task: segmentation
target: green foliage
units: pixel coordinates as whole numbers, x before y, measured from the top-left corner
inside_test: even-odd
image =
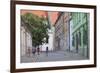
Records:
[[[27,13],[21,16],[23,18],[24,22],[26,22],[30,28],[28,29],[31,29],[32,36],[32,40],[33,46],[36,46],[34,47],[44,44],[42,43],[46,43],[47,39],[43,39],[49,37],[48,34],[48,28],[49,28],[47,23],[47,19],[42,17],[41,18],[36,15],[35,15],[31,13]]]

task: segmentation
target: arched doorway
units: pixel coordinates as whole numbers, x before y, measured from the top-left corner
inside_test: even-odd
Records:
[[[78,34],[76,34],[76,53],[78,53],[78,48],[79,50],[78,43]]]

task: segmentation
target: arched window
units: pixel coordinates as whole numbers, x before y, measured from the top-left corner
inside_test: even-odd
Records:
[[[81,45],[81,32],[79,30],[79,45]]]
[[[74,40],[75,40],[74,36],[72,36],[72,46],[75,46]]]
[[[86,45],[88,41],[88,38],[87,29],[83,29],[83,44]]]

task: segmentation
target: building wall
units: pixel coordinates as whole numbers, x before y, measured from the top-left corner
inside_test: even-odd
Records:
[[[21,47],[21,55],[25,55],[25,50],[26,52],[25,47],[26,49],[25,42],[25,30],[22,26],[21,29],[21,35],[20,33],[21,37],[20,36],[21,43],[20,41],[21,45],[20,44]]]
[[[65,12],[67,13],[60,13],[55,25],[55,40],[54,45],[55,43],[54,47],[55,45],[55,50],[69,50],[69,46],[70,48],[69,43],[69,13]]]
[[[70,24],[69,19],[70,21],[70,14],[71,13],[67,12],[65,13],[64,14],[64,20],[63,18],[64,22],[64,36],[65,40],[64,38],[65,42],[64,41],[65,44],[64,45],[65,49],[70,50]]]
[[[89,37],[88,39],[89,34],[88,29],[89,31],[89,14],[87,13],[80,13],[76,12],[78,13],[73,12],[72,15],[72,19],[73,23],[72,28],[72,40],[73,46],[77,53],[78,53],[84,56],[89,57],[89,45],[88,47],[89,43],[88,45],[89,41],[88,43]]]
[[[53,32],[49,32],[48,34],[49,36],[48,43],[45,43],[39,47],[43,48],[40,50],[42,51],[46,51],[46,48],[47,46],[49,51],[53,51],[54,47],[53,49]]]
[[[73,42],[72,38],[73,40],[72,34],[72,30],[73,22],[71,18],[71,15],[70,17],[70,51],[74,51],[75,49],[72,45],[72,40]]]
[[[21,48],[21,56],[26,55],[28,51],[29,48],[31,53],[32,47],[32,39],[31,34],[27,27],[24,25],[26,24],[22,25],[21,24],[20,37],[21,43],[20,41],[21,45],[20,44]]]
[[[40,50],[42,51],[46,51],[46,48],[47,46],[49,51],[53,51],[54,49],[54,39],[55,35],[54,37],[55,32],[54,34],[55,29],[53,25],[54,25],[54,21],[55,22],[57,18],[58,12],[47,12],[48,18],[48,23],[47,21],[43,22],[47,24],[49,23],[50,28],[49,26],[50,29],[48,29],[48,37],[49,35],[48,43],[45,43],[39,47],[43,48]]]

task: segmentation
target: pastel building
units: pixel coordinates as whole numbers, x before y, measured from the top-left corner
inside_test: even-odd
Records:
[[[48,37],[48,42],[47,42],[40,46],[42,48],[41,51],[46,51],[46,48],[47,46],[49,51],[53,51],[54,50],[53,43],[53,33],[50,29],[48,32],[49,39]]]
[[[54,49],[54,37],[55,31],[54,33],[55,29],[53,25],[53,24],[57,18],[58,17],[56,17],[58,12],[47,12],[47,17],[50,28],[49,30],[48,28],[48,33],[49,39],[48,37],[48,42],[44,43],[41,48],[42,48],[42,51],[46,51],[46,48],[47,46],[49,51],[53,51]]]
[[[89,58],[89,14],[88,13],[76,12],[72,12],[71,15],[71,20],[72,28],[70,29],[72,29],[71,33],[72,37],[72,46],[75,51],[80,54],[88,58]]]
[[[20,34],[20,42],[21,52],[21,56],[23,56],[27,54],[29,50],[31,53],[32,47],[32,37],[31,32],[27,26],[27,25],[23,20],[21,17],[21,21]]]
[[[70,28],[69,24],[70,16],[69,12],[59,12],[58,17],[54,25],[55,29],[55,38],[54,36],[55,40],[54,38],[54,44],[55,50],[70,50],[70,33],[69,35],[70,31],[69,32]]]

